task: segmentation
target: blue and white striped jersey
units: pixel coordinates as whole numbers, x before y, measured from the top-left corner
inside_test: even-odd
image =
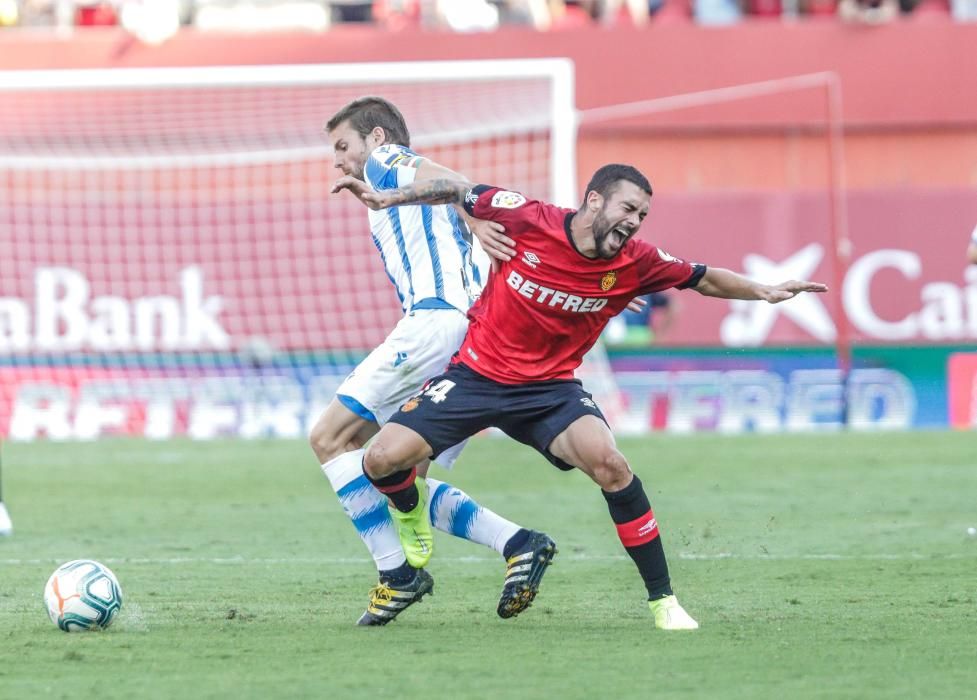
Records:
[[[408,313],[416,309],[453,308],[466,312],[480,294],[488,273],[489,260],[455,209],[447,205],[410,205],[379,211],[368,210],[373,240],[380,254],[388,276],[397,290],[404,312]],[[395,189],[412,183],[423,158],[402,145],[385,144],[371,152],[364,169],[364,177],[367,184],[376,191]]]

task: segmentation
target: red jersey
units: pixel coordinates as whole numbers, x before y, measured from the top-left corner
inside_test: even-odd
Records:
[[[468,193],[464,205],[471,216],[504,224],[507,235],[515,241],[516,255],[491,274],[482,295],[469,312],[470,325],[462,346],[451,362],[464,364],[478,373],[500,383],[515,384],[570,378],[611,318],[622,311],[635,296],[661,290],[694,286],[705,272],[705,266],[676,259],[647,242],[631,239],[613,260],[587,258],[576,249],[570,234],[570,223],[575,211],[528,199],[517,193],[479,184]]]

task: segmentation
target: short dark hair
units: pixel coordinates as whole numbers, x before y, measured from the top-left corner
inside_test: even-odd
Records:
[[[595,172],[587,186],[584,196],[584,202],[591,191],[595,191],[604,197],[610,196],[619,181],[631,182],[642,189],[650,195],[653,193],[651,184],[645,176],[633,166],[621,164],[608,164],[600,168]]]
[[[364,96],[356,99],[346,105],[330,118],[326,125],[326,131],[332,131],[348,119],[352,128],[364,138],[376,127],[382,127],[386,135],[385,142],[410,147],[410,135],[404,118],[396,106],[384,98],[373,96]]]

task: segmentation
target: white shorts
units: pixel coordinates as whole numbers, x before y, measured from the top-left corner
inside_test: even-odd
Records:
[[[346,378],[336,391],[337,399],[360,417],[383,426],[407,399],[419,392],[426,380],[443,372],[462,343],[468,328],[468,317],[454,309],[427,309],[414,311],[401,319],[385,340],[364,359]],[[465,446],[463,441],[436,456],[433,461],[449,470]]]

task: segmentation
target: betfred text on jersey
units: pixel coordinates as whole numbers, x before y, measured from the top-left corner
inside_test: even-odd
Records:
[[[515,271],[511,271],[507,278],[507,284],[514,289],[521,295],[538,303],[566,311],[583,313],[601,311],[607,304],[607,298],[598,298],[582,297],[546,287],[523,277]]]

